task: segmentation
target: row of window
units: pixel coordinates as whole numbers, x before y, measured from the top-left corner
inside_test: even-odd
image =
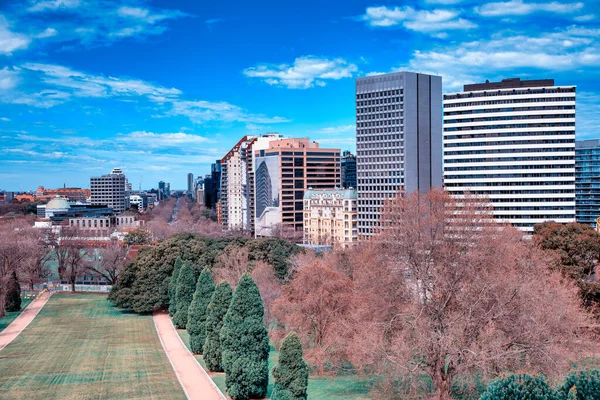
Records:
[[[484,146],[503,146],[526,145],[534,145],[557,144],[571,144],[575,145],[575,139],[547,139],[543,140],[515,140],[497,141],[475,142],[446,143],[445,142],[444,148],[471,147]]]
[[[514,89],[510,90],[504,89],[499,89],[491,91],[485,91],[477,93],[473,93],[471,92],[467,93],[451,94],[444,95],[444,100],[450,100],[467,98],[482,97],[489,97],[513,95],[528,95],[535,94],[558,93],[574,93],[576,92],[575,88],[542,88],[538,89],[530,88],[525,89]]]
[[[452,111],[444,112],[444,116],[464,115],[471,114],[492,113],[513,112],[525,112],[545,110],[575,110],[576,106],[574,105],[562,105],[560,106],[548,105],[545,106],[540,106],[530,107],[528,106],[516,107],[491,108],[468,110],[456,111]]]
[[[484,101],[476,101],[460,103],[448,104],[444,104],[444,109],[448,108],[463,107],[470,107],[484,105],[509,104],[534,103],[554,102],[571,101],[575,101],[575,97],[553,97],[551,98],[518,98],[502,100]]]
[[[471,133],[461,133],[454,135],[445,135],[444,140],[461,139],[486,138],[495,137],[520,137],[543,136],[557,136],[570,135],[572,136],[576,133],[572,130],[568,130],[564,131],[549,131],[527,132],[497,132],[479,133],[475,134]]]

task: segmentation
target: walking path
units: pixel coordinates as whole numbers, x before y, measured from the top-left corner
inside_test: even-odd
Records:
[[[216,386],[212,380],[183,343],[171,321],[167,312],[163,311],[157,311],[152,315],[158,335],[162,345],[181,384],[189,400],[199,399],[204,400],[224,400],[226,398]]]
[[[40,295],[30,303],[30,305],[7,327],[0,333],[0,351],[13,340],[25,329],[47,302],[50,296],[50,293],[46,292]]]

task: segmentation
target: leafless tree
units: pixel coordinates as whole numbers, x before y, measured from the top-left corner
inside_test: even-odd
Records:
[[[249,253],[247,247],[232,247],[228,249],[219,257],[217,265],[213,269],[216,281],[220,281],[225,280],[230,284],[232,288],[236,287],[239,280],[244,273],[249,271]]]
[[[128,249],[116,240],[113,240],[107,247],[99,248],[93,257],[85,262],[85,269],[91,273],[104,278],[111,285],[115,283],[126,259]]]
[[[8,280],[14,271],[19,274],[22,263],[29,257],[31,249],[31,237],[28,230],[31,229],[27,222],[22,218],[11,218],[0,221],[0,318],[5,315],[6,288]]]
[[[75,284],[77,279],[85,269],[85,261],[89,252],[85,242],[85,236],[84,232],[76,227],[63,226],[59,234],[54,236],[52,245],[54,250],[55,257],[57,261],[60,280],[67,280],[71,285],[72,291],[75,292]]]

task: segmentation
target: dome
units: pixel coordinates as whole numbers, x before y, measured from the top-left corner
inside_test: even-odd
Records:
[[[56,197],[51,200],[51,201],[47,203],[46,207],[47,211],[49,209],[69,209],[70,207],[69,203],[68,202],[65,198],[60,196],[56,196]]]

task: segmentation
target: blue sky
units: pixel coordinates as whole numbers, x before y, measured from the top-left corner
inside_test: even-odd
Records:
[[[13,190],[63,186],[89,187],[89,177],[109,172],[115,166],[122,167],[135,187],[154,188],[159,180],[170,181],[172,188],[185,188],[187,172],[205,175],[211,162],[220,157],[244,135],[278,131],[287,136],[306,137],[319,141],[321,145],[354,150],[354,81],[356,77],[405,69],[442,75],[445,93],[461,89],[463,84],[510,77],[555,78],[557,85],[578,85],[577,134],[579,139],[600,137],[600,1],[542,0],[481,1],[449,0],[254,2],[244,1],[24,0],[0,2],[0,189]]]

